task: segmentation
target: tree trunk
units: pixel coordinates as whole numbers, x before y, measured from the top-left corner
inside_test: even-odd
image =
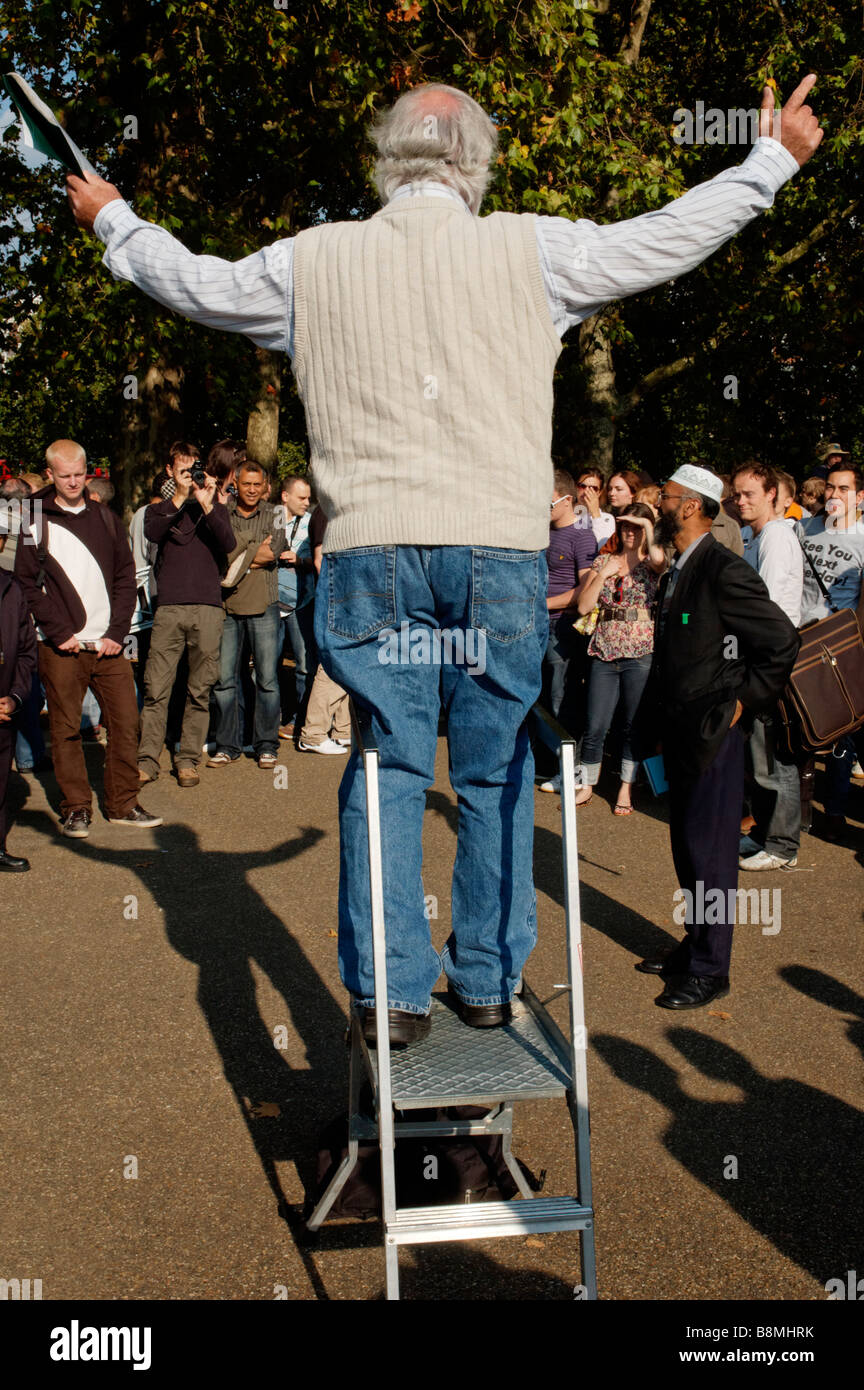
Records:
[[[248,417],[246,446],[248,455],[270,470],[276,465],[279,429],[282,364],[281,356],[260,347],[257,351],[260,384],[258,398]]]
[[[150,478],[166,463],[169,445],[184,433],[184,421],[181,409],[181,395],[184,373],[182,368],[159,361],[149,367],[142,376],[131,370],[124,380],[124,392],[137,389],[137,397],[122,399],[122,410],[117,438],[116,459],[111,475],[117,492],[117,507],[125,513],[141,503],[148,491]]]
[[[619,399],[611,344],[606,320],[602,312],[585,320],[579,325],[579,351],[581,364],[585,375],[586,396],[589,404],[588,441],[590,463],[599,468],[608,476],[613,470]]]

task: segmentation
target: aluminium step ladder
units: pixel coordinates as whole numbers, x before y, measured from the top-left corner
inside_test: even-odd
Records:
[[[391,1053],[388,1030],[385,932],[378,782],[379,754],[371,738],[369,722],[352,709],[354,734],[364,765],[368,822],[377,1048],[369,1048],[363,1036],[360,1009],[352,1008],[350,1031],[348,1152],[306,1223],[310,1231],[318,1230],[357,1163],[360,1140],[377,1140],[380,1150],[387,1299],[399,1299],[398,1252],[400,1246],[572,1230],[580,1232],[582,1283],[586,1299],[597,1299],[590,1159],[590,1144],[575,794],[575,743],[539,705],[533,711],[538,737],[559,755],[562,792],[562,825],[570,1028],[569,1041],[525,982],[520,996],[514,999],[511,1024],[482,1031],[465,1026],[442,996],[433,996],[429,1037]],[[397,1138],[484,1135],[501,1135],[504,1159],[522,1199],[403,1208],[396,1203],[394,1148]],[[574,1132],[578,1197],[537,1197],[529,1187],[511,1150],[513,1102],[530,1099],[566,1099]],[[393,1113],[486,1104],[490,1113],[477,1120],[404,1120]],[[372,1083],[373,1114],[364,1113],[360,1100],[364,1079]]]

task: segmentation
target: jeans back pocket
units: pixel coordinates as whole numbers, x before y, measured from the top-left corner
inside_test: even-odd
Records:
[[[473,548],[472,556],[471,625],[484,632],[486,636],[500,642],[512,642],[534,631],[539,572],[537,552]]]
[[[394,624],[396,616],[395,585],[395,546],[358,548],[353,550],[329,553],[326,558],[328,589],[328,631],[337,636],[356,641],[361,641]]]

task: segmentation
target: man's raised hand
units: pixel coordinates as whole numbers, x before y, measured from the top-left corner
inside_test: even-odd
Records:
[[[87,230],[92,230],[96,216],[103,206],[112,201],[122,199],[122,195],[116,187],[95,175],[88,173],[84,178],[69,173],[66,180],[67,197],[74,217],[78,225]]]
[[[769,136],[777,139],[793,156],[801,167],[809,160],[821,142],[824,132],[810,106],[804,104],[805,99],[817,81],[815,74],[808,74],[797,87],[778,114],[775,110],[774,90],[767,85],[763,90],[759,127],[760,136]]]

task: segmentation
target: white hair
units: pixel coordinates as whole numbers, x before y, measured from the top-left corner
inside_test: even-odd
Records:
[[[471,97],[455,88],[439,84],[427,84],[404,93],[372,127],[371,134],[379,155],[374,168],[373,179],[382,203],[386,204],[401,185],[427,180],[439,181],[454,189],[465,201],[473,213],[477,213],[491,178],[489,166],[497,148],[498,132],[493,122]]]

